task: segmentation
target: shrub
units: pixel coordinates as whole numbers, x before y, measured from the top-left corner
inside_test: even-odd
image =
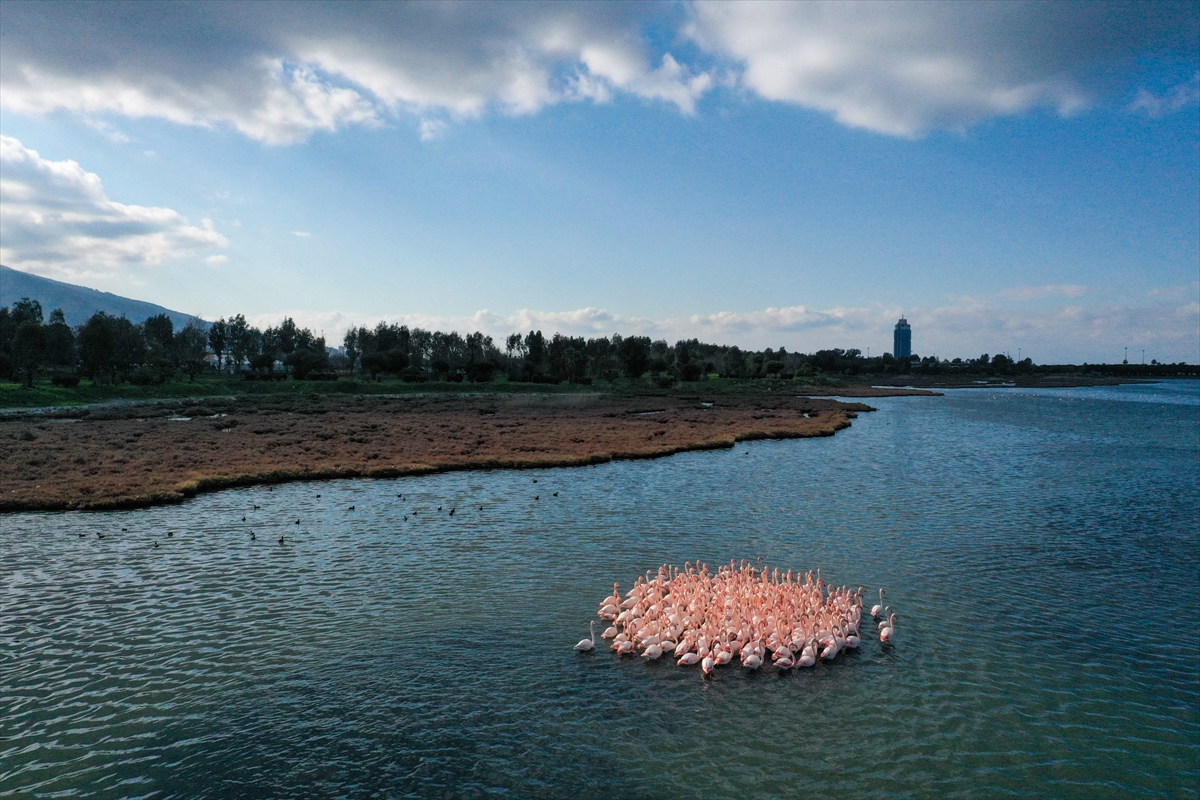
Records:
[[[80,382],[80,376],[72,374],[70,375],[54,375],[51,380],[53,385],[65,388],[74,388],[78,386]]]

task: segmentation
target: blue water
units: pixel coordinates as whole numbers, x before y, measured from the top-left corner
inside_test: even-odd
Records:
[[[166,508],[106,514],[19,514],[0,517],[0,797],[670,797],[793,797],[815,793],[853,797],[1195,797],[1200,778],[1200,381],[1145,386],[1064,390],[960,390],[942,397],[873,399],[878,408],[832,438],[743,444],[733,450],[564,470],[448,474],[390,481],[356,480],[227,491]],[[860,650],[807,671],[721,669],[708,681],[696,669],[572,650],[611,584],[666,562],[761,557],[782,568],[817,568],[832,582],[885,588],[901,616],[892,648],[870,637]]]

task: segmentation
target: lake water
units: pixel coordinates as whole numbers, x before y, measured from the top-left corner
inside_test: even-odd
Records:
[[[387,481],[354,480],[225,491],[171,507],[107,514],[19,514],[0,517],[0,797],[56,797],[793,797],[815,793],[857,797],[1195,797],[1200,778],[1200,381],[1101,389],[952,391],[940,398],[889,398],[832,438],[743,444],[732,450],[568,470],[462,473]],[[720,669],[707,681],[698,669],[572,650],[610,586],[663,563],[762,558],[785,569],[819,568],[830,582],[884,588],[900,615],[894,647],[882,648],[869,621],[862,649],[807,671]]]

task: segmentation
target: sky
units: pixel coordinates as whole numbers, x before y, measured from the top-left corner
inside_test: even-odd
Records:
[[[1200,362],[1200,4],[1192,3],[696,3],[0,3],[0,264],[211,318],[242,313],[261,327],[291,316],[337,343],[348,326],[387,321],[497,336],[533,329],[575,335],[633,334],[809,352],[834,346],[884,353],[898,316],[910,320],[914,353],[950,358],[1002,352],[1047,363],[1135,361]]]

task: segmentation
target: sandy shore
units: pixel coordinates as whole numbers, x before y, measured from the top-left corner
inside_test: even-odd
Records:
[[[736,441],[827,436],[847,426],[858,412],[872,410],[864,404],[780,395],[625,397],[599,394],[575,395],[434,395],[399,397],[311,397],[278,399],[214,399],[192,404],[144,404],[82,410],[66,415],[15,415],[0,419],[0,511],[126,508],[176,502],[200,492],[234,486],[339,477],[392,477],[458,469],[525,468],[592,464],[611,460],[666,456],[683,451],[732,447]],[[880,394],[929,394],[891,390]]]

